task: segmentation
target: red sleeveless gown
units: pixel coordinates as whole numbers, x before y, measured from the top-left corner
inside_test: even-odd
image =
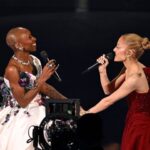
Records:
[[[133,92],[129,95],[127,99],[128,105],[128,112],[126,117],[125,126],[122,139],[121,150],[150,150],[150,90],[146,93],[139,93]],[[144,68],[144,71],[150,86],[150,68]]]

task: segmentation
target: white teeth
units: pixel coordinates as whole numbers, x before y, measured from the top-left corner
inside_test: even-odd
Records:
[[[33,43],[35,44],[31,44],[34,46],[36,46],[36,43]]]

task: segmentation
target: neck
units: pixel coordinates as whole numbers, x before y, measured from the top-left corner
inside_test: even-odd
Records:
[[[29,65],[30,63],[30,57],[29,53],[21,52],[16,52],[13,56],[12,58],[14,59],[19,63],[23,65]]]
[[[139,70],[139,63],[137,59],[130,59],[132,60],[127,60],[123,62],[125,67],[126,67],[126,71],[129,73],[136,72]]]
[[[21,59],[23,61],[29,61],[30,57],[30,54],[23,51],[17,51],[14,55],[19,59]]]

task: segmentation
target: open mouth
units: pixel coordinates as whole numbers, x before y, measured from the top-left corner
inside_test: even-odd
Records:
[[[36,45],[36,43],[31,44],[35,47]]]

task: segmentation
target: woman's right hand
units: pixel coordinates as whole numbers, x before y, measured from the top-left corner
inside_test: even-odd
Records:
[[[97,61],[100,65],[99,65],[98,69],[100,73],[104,72],[105,71],[107,66],[108,66],[109,62],[108,59],[107,59],[105,54],[104,54],[98,58]]]
[[[54,73],[57,69],[56,63],[57,62],[53,59],[49,60],[48,62],[44,67],[42,71],[42,73],[38,79],[39,81],[44,82],[48,80]]]

